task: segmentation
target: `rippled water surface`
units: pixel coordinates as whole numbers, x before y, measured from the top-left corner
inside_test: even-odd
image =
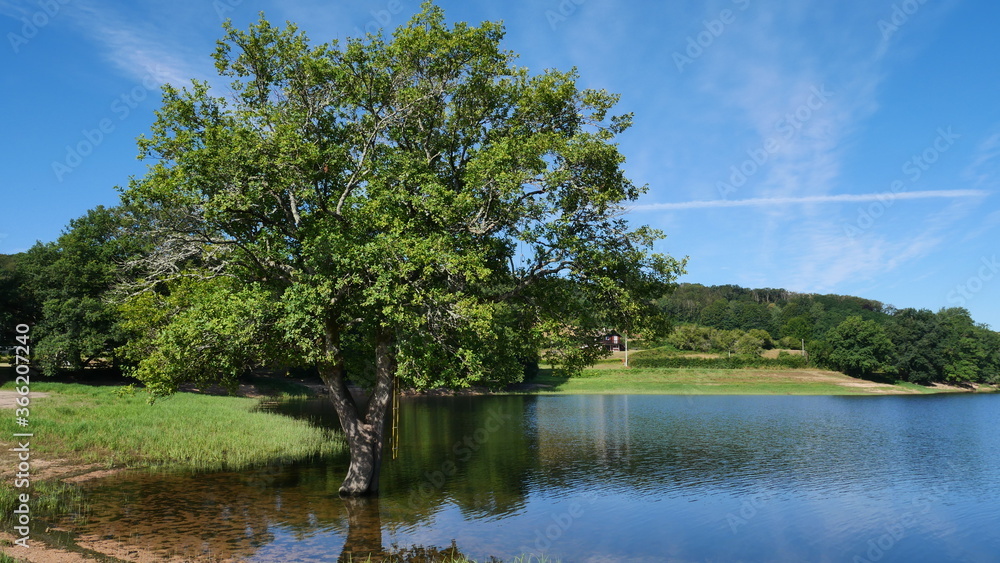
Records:
[[[585,396],[422,398],[402,402],[400,455],[386,463],[382,476],[383,495],[377,500],[344,501],[337,497],[347,459],[267,468],[235,474],[118,476],[86,485],[94,513],[87,525],[72,525],[81,536],[121,540],[158,548],[163,553],[260,561],[331,561],[399,546],[449,547],[453,542],[464,555],[480,559],[533,553],[564,561],[1000,561],[1000,395],[903,397]],[[320,403],[293,407],[321,423],[329,415]]]

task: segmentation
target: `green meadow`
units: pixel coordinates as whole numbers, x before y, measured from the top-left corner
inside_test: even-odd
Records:
[[[66,457],[84,463],[95,463],[110,467],[159,467],[190,470],[236,470],[265,463],[339,454],[346,449],[341,435],[311,425],[306,421],[261,411],[259,399],[224,396],[213,396],[181,392],[150,403],[142,390],[132,393],[122,392],[122,387],[56,383],[32,383],[32,393],[49,393],[48,397],[33,397],[30,407],[30,429],[35,434],[31,444],[32,452],[49,457]],[[20,430],[11,411],[0,411],[0,430],[7,435]],[[13,390],[13,383],[8,383],[0,389]]]

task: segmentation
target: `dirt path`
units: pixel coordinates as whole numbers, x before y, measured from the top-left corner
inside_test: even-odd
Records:
[[[22,395],[15,391],[10,391],[4,390],[0,392],[0,409],[11,409],[18,408],[16,401],[17,398],[22,397]],[[38,398],[48,397],[48,393],[38,392],[31,392],[29,396],[31,400]]]

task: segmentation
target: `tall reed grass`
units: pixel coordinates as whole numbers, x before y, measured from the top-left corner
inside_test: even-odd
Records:
[[[345,443],[339,433],[316,427],[305,421],[257,410],[257,399],[178,393],[150,404],[145,396],[121,394],[116,386],[95,387],[77,384],[33,383],[32,391],[52,393],[49,397],[33,398],[30,407],[30,427],[34,435],[31,444],[32,451],[51,456],[68,456],[90,463],[99,463],[109,467],[161,466],[202,471],[217,470],[237,470],[267,463],[297,460],[315,456],[331,456],[345,451]],[[12,412],[0,411],[0,433],[19,432]],[[11,383],[1,388],[11,389]]]

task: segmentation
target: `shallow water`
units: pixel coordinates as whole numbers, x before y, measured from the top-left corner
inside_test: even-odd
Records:
[[[77,533],[93,537],[127,540],[164,553],[258,561],[329,561],[399,546],[456,546],[466,556],[511,558],[528,552],[567,561],[1000,561],[1000,395],[862,397],[724,396],[588,396],[420,398],[403,401],[399,458],[385,462],[380,499],[345,502],[336,493],[346,470],[346,459],[269,467],[247,472],[192,475],[129,474],[86,484],[93,513],[87,525],[71,524]],[[333,421],[322,402],[290,407],[320,423]]]

